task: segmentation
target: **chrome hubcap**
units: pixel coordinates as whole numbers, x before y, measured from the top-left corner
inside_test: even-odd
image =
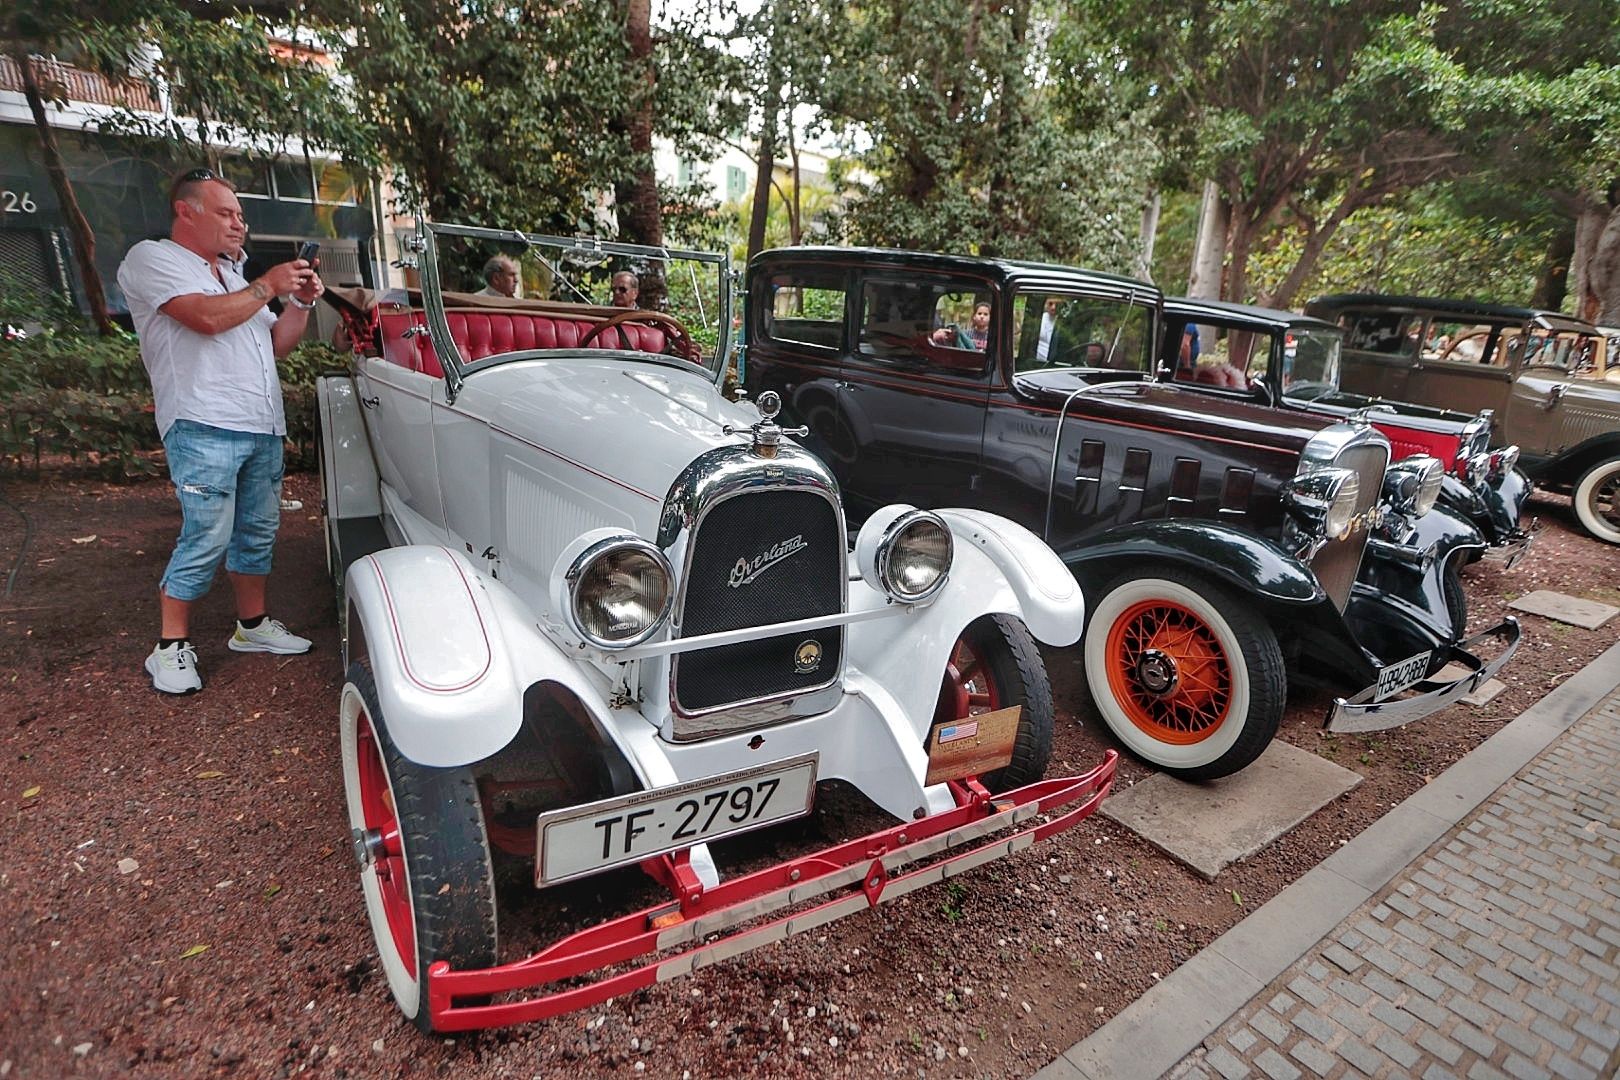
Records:
[[[1179,681],[1179,675],[1174,659],[1160,650],[1150,649],[1143,653],[1136,666],[1136,675],[1141,685],[1151,693],[1162,696],[1173,693]]]

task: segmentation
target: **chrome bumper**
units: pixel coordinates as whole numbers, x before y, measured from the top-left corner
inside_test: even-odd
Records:
[[[1482,557],[1483,561],[1501,564],[1502,570],[1509,570],[1528,552],[1540,529],[1539,518],[1534,518],[1527,529],[1514,529],[1502,543],[1488,547]]]
[[[1422,718],[1468,695],[1495,675],[1516,652],[1522,634],[1518,620],[1510,615],[1498,625],[1464,640],[1451,648],[1450,659],[1470,666],[1473,670],[1458,680],[1448,683],[1425,680],[1416,684],[1417,696],[1379,702],[1372,701],[1376,688],[1376,683],[1349,699],[1337,698],[1326,720],[1327,730],[1337,733],[1362,733],[1398,727]],[[1507,645],[1498,657],[1486,662],[1468,650],[1492,636],[1504,639]]]

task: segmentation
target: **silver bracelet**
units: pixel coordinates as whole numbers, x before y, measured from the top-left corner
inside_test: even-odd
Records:
[[[316,305],[314,302],[304,302],[295,295],[289,294],[287,298],[288,302],[293,306],[301,310],[308,311],[313,310]]]

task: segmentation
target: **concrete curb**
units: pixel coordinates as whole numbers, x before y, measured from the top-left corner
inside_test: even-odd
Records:
[[[1584,715],[1620,687],[1620,647],[1617,643],[1431,782],[1181,966],[1111,1020],[1035,1074],[1035,1080],[1154,1080],[1178,1064],[1228,1019],[1401,871],[1450,831]]]

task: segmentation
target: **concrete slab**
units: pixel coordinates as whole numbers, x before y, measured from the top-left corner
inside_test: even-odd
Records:
[[[1548,590],[1539,590],[1525,595],[1511,602],[1508,607],[1589,629],[1597,629],[1619,612],[1620,608]]]
[[[1272,743],[1260,758],[1236,775],[1202,783],[1189,783],[1161,774],[1123,790],[1116,788],[1103,803],[1100,812],[1128,828],[1211,881],[1228,864],[1254,854],[1333,799],[1357,786],[1362,776],[1279,740]]]
[[[1506,689],[1505,683],[1496,679],[1490,679],[1474,691],[1460,699],[1461,703],[1477,707],[1485,705]],[[1430,678],[1440,682],[1453,681],[1469,674],[1471,669],[1464,665],[1454,662],[1448,664]]]

